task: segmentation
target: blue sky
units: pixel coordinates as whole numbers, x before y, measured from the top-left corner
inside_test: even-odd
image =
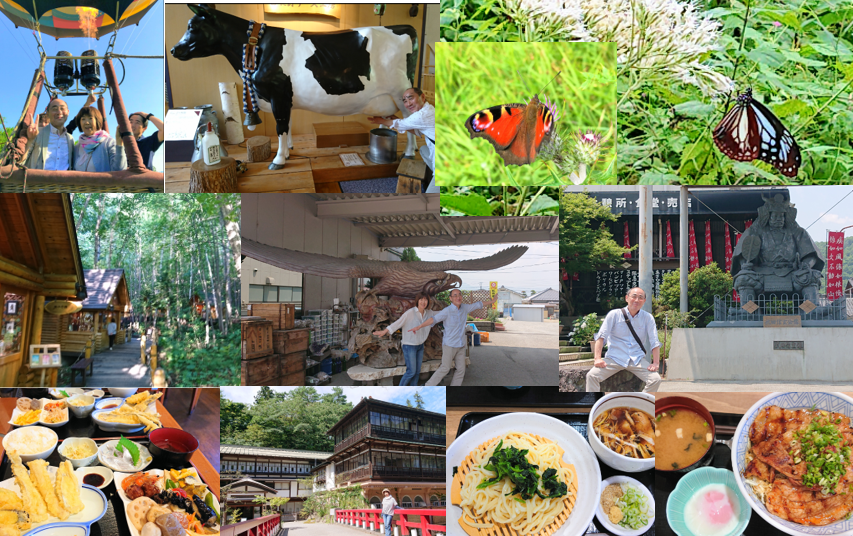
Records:
[[[826,241],[827,231],[838,231],[842,228],[853,224],[853,186],[798,186],[789,188],[791,199],[797,210],[797,223],[808,230],[811,237],[817,242]],[[853,229],[845,230],[845,236],[853,236]]]
[[[371,396],[375,399],[402,405],[406,405],[407,398],[413,401],[415,392],[419,391],[424,401],[425,409],[437,413],[446,414],[446,394],[445,387],[397,387],[342,387],[344,394],[353,405],[357,404],[363,397]],[[221,391],[224,397],[235,402],[252,403],[260,387],[221,387]],[[321,394],[331,393],[334,387],[314,387]],[[286,391],[292,388],[282,387],[271,387],[275,391]]]
[[[39,63],[36,39],[32,30],[14,25],[6,16],[0,13],[0,45],[5,52],[1,61],[6,74],[0,92],[0,112],[7,128],[11,128],[20,117],[34,73]],[[120,89],[128,114],[143,110],[162,119],[164,115],[164,75],[163,60],[151,59],[123,59],[126,74],[122,83],[122,66],[117,60],[113,60]],[[138,24],[118,30],[113,53],[129,55],[162,56],[164,52],[164,10],[162,2],[157,2]],[[106,52],[111,34],[100,35],[99,39],[79,38],[68,38],[58,39],[42,33],[42,41],[46,54],[51,56],[64,49],[76,56],[89,49],[96,50],[99,56]],[[86,102],[86,96],[72,96],[64,99],[68,103],[70,117],[74,116]],[[116,121],[111,109],[111,100],[107,91],[104,97],[110,133],[115,136]],[[36,112],[43,112],[50,97],[45,88],[36,107]],[[155,156],[155,168],[159,171],[164,171],[163,156],[164,147],[162,145]],[[48,82],[53,84],[54,60],[46,60],[45,71]],[[145,137],[157,131],[150,123]],[[101,81],[105,83],[105,74],[101,64]],[[74,133],[75,141],[79,134],[79,130]]]
[[[559,246],[558,242],[529,242],[518,244],[528,247],[528,251],[512,264],[495,270],[481,271],[469,271],[447,270],[462,278],[461,288],[465,290],[488,289],[490,281],[497,281],[499,285],[519,292],[542,291],[548,288],[559,289],[558,264]],[[414,248],[422,261],[466,260],[486,257],[517,244],[495,244],[493,245],[471,245],[421,248]]]

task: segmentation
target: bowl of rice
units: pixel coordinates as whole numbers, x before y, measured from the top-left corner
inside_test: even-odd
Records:
[[[41,426],[30,426],[16,429],[10,432],[3,438],[2,445],[7,452],[16,451],[21,458],[22,462],[28,462],[37,459],[46,459],[53,453],[56,448],[58,441],[58,437],[55,431],[49,428]]]
[[[72,437],[63,441],[59,448],[59,454],[62,461],[69,460],[75,469],[89,465],[96,459],[98,452],[98,446],[91,438]]]

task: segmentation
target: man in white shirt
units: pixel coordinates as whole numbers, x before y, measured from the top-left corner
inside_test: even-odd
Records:
[[[411,131],[416,135],[424,136],[426,143],[420,147],[419,151],[424,161],[434,175],[435,167],[435,108],[428,102],[419,88],[410,88],[405,91],[403,97],[403,104],[410,113],[408,117],[399,119],[392,116],[388,118],[370,117],[369,121],[392,128],[401,133]],[[433,179],[425,192],[429,193],[439,193]]]
[[[69,115],[68,105],[64,101],[58,98],[52,100],[48,106],[49,125],[38,128],[36,121],[32,122],[27,132],[28,147],[31,151],[27,166],[32,169],[56,170],[60,171],[73,169],[74,140],[65,127],[65,123]]]
[[[646,299],[645,292],[638,287],[629,290],[626,296],[627,308],[614,309],[608,313],[593,342],[594,366],[588,373],[586,379],[586,392],[600,392],[600,382],[621,370],[628,370],[645,383],[644,392],[656,392],[662,379],[657,372],[659,364],[661,344],[658,339],[654,317],[649,313],[641,309]],[[654,362],[649,364],[646,358],[646,350],[640,340],[650,344]],[[606,339],[608,350],[603,360],[601,355]]]

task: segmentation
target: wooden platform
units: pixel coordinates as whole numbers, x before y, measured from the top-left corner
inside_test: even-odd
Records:
[[[293,136],[293,146],[284,169],[275,171],[267,169],[270,162],[248,163],[248,171],[237,176],[240,193],[280,192],[291,193],[341,193],[340,182],[344,181],[394,177],[406,146],[406,135],[400,134],[398,145],[398,161],[391,164],[374,164],[364,156],[369,152],[369,146],[316,149],[313,134]],[[166,162],[166,193],[185,193],[189,191],[190,171],[191,162]],[[346,167],[338,156],[343,153],[357,153],[366,165]],[[245,162],[247,155],[246,147],[226,145],[229,157]],[[278,151],[277,139],[272,139],[272,155]],[[420,155],[416,150],[415,160],[423,161]],[[416,136],[419,146],[423,144]]]

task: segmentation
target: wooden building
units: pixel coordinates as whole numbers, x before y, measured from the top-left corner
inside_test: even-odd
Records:
[[[301,510],[304,500],[314,492],[310,486],[300,486],[298,480],[311,476],[311,468],[326,460],[332,453],[300,450],[258,447],[223,444],[220,448],[221,468],[221,482],[223,486],[230,485],[228,496],[228,508],[241,509],[243,518],[250,519],[261,516],[261,507],[253,501],[256,496],[291,498],[279,511],[293,516]]]
[[[43,337],[44,320],[54,315],[45,315],[45,301],[78,301],[86,299],[87,294],[69,194],[7,194],[0,194],[0,301],[2,305],[2,323],[0,327],[0,386],[28,386],[38,382],[41,375],[29,369],[29,345],[49,342],[47,336]],[[55,386],[57,369],[50,369],[49,384]],[[70,302],[68,308],[74,307]]]
[[[92,340],[93,353],[97,353],[109,348],[109,339],[107,333],[107,326],[111,318],[117,323],[116,344],[124,344],[126,333],[122,326],[122,320],[130,315],[131,307],[127,285],[123,269],[95,269],[84,271],[86,285],[88,296],[82,303],[82,311],[61,315],[46,315],[45,320],[45,337],[42,342],[58,342],[64,354],[76,357],[84,351],[87,341]]]
[[[443,506],[445,499],[445,451],[446,415],[440,414],[365,397],[327,433],[335,437],[334,454],[312,470],[317,490],[327,490],[359,484],[365,497],[373,506],[382,503],[382,488],[389,488],[401,507]]]

